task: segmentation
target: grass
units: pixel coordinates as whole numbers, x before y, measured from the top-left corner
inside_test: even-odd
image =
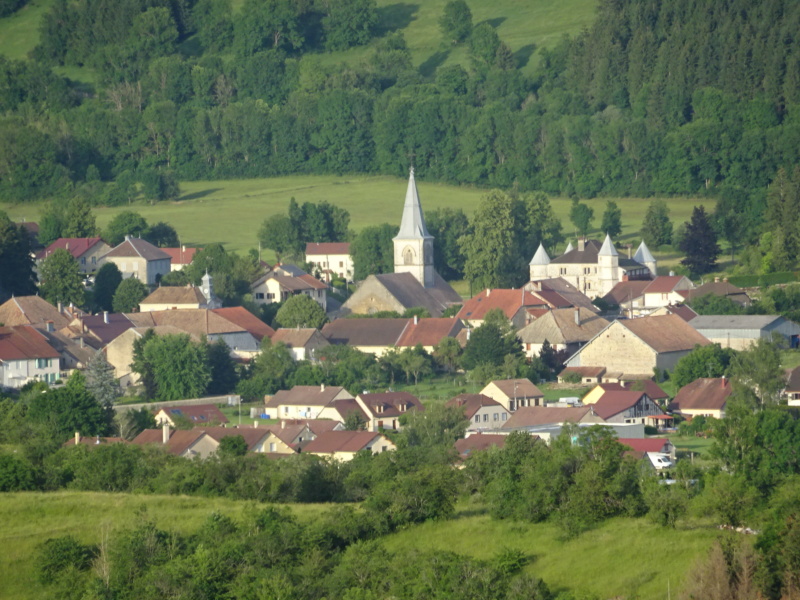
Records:
[[[681,453],[688,456],[688,453],[693,453],[702,457],[706,457],[710,448],[714,441],[712,438],[706,438],[690,436],[682,436],[677,434],[673,434],[667,436],[675,447],[677,453]]]
[[[0,517],[4,526],[0,530],[0,546],[6,549],[0,553],[0,597],[5,600],[39,598],[47,598],[47,590],[36,582],[33,560],[38,545],[52,537],[72,535],[84,543],[97,544],[105,531],[133,526],[139,517],[136,512],[144,508],[148,517],[154,520],[160,528],[181,532],[190,532],[200,526],[212,512],[216,511],[239,520],[257,507],[256,503],[216,498],[122,494],[108,494],[88,492],[53,492],[49,493],[0,493]],[[310,518],[324,510],[323,505],[292,505],[290,509],[302,518]]]
[[[461,553],[488,560],[504,548],[520,550],[532,559],[527,570],[542,578],[553,591],[574,590],[577,594],[590,594],[602,598],[668,598],[668,588],[674,592],[680,588],[687,573],[698,558],[704,555],[717,535],[715,530],[693,524],[671,529],[662,528],[645,519],[618,518],[608,521],[598,528],[570,540],[562,539],[560,530],[551,523],[532,524],[508,521],[496,521],[469,506],[462,506],[456,519],[447,521],[426,523],[387,537],[384,545],[391,550],[414,548]]]
[[[53,0],[31,0],[29,3],[10,16],[0,19],[0,54],[12,59],[25,59],[30,51],[39,43],[39,23],[42,16],[53,4]]]

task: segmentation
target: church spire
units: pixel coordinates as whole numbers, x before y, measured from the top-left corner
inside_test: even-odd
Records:
[[[433,243],[434,239],[427,230],[425,223],[412,167],[410,173],[400,228],[398,233],[393,239],[395,273],[411,273],[426,288],[436,287],[435,274],[433,266]]]
[[[426,227],[414,175],[414,168],[411,167],[401,223],[399,231],[397,235],[394,239],[401,239],[405,240],[423,238],[423,239],[432,238]]]

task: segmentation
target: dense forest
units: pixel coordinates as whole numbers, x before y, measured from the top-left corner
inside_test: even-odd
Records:
[[[382,23],[373,0],[248,0],[235,12],[229,0],[58,0],[42,21],[40,42],[28,61],[0,61],[0,194],[18,200],[71,195],[86,188],[95,203],[125,203],[127,190],[93,183],[122,179],[125,187],[156,172],[181,179],[256,177],[298,173],[378,173],[404,176],[410,163],[427,179],[583,196],[715,193],[732,198],[741,210],[763,211],[763,191],[779,169],[797,164],[800,145],[800,40],[800,6],[787,0],[754,3],[746,0],[603,0],[593,27],[530,58],[513,53],[488,22],[472,24],[468,9],[453,40],[468,45],[470,64],[415,69],[398,24]],[[324,52],[367,44],[365,56],[352,64],[328,64],[319,59]],[[94,84],[67,80],[50,70],[59,65],[91,68]],[[520,70],[527,60],[538,60],[531,76]]]

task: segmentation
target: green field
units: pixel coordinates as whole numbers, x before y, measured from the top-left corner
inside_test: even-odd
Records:
[[[399,224],[407,184],[406,180],[387,176],[309,176],[303,175],[262,179],[195,181],[181,183],[182,195],[179,201],[95,209],[98,225],[102,228],[119,212],[130,209],[138,211],[150,222],[165,221],[175,227],[183,244],[200,246],[212,242],[223,242],[229,250],[244,252],[258,246],[257,233],[263,219],[286,211],[289,199],[293,197],[300,203],[326,200],[349,211],[351,216],[351,227],[357,231],[366,226],[384,222]],[[486,191],[479,188],[432,183],[418,180],[417,184],[424,209],[431,210],[444,207],[461,208],[470,216]],[[638,244],[638,233],[650,199],[630,198],[615,198],[623,213],[623,232],[617,242]],[[0,210],[4,210],[15,220],[37,220],[44,204],[0,204]],[[699,200],[690,198],[670,198],[671,217],[675,224],[689,219],[692,208]],[[570,202],[567,198],[554,198],[551,203],[567,234],[572,233],[568,218]],[[585,200],[595,210],[595,225],[600,226],[606,199]],[[674,262],[678,255],[657,255]],[[263,255],[266,261],[274,257],[268,251]],[[709,210],[712,203],[704,201]]]

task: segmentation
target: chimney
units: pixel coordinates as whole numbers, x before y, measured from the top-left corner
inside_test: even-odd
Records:
[[[108,311],[104,311],[103,320],[105,324],[108,324],[109,322],[108,315]]]
[[[728,277],[724,277],[722,281],[726,283],[730,282],[729,281]]]
[[[286,424],[286,420],[281,420],[281,429],[285,429]]]
[[[670,277],[675,277],[675,271],[670,271],[669,274]]]
[[[413,318],[414,324],[415,325],[419,324],[418,323],[418,316],[416,315],[415,314]]]
[[[60,301],[58,301],[57,308],[59,313],[63,313],[63,303]]]
[[[85,340],[84,336],[80,336],[79,340],[79,344],[81,348],[84,348],[85,346]]]
[[[169,441],[170,433],[169,423],[165,420],[162,424],[162,444],[166,445]]]
[[[628,243],[627,246],[627,253],[628,259],[632,259],[632,244]]]
[[[577,306],[574,310],[574,320],[576,325],[579,326],[581,325],[580,310]]]
[[[49,320],[47,321],[46,322],[46,331],[50,332],[54,332],[54,322],[50,320]]]
[[[325,385],[323,382],[320,387],[320,392],[325,391]]]
[[[100,445],[100,436],[98,435],[96,436],[95,445]]]
[[[717,276],[715,276],[714,281],[715,283],[719,283],[720,282],[720,278]]]
[[[586,241],[584,237],[580,237],[578,240],[578,251],[581,252],[585,251],[585,241]]]
[[[125,241],[129,241],[131,238],[132,237],[128,234],[126,234],[125,237]]]
[[[259,421],[255,420],[253,422],[253,427],[255,430],[258,426],[258,422]]]
[[[68,252],[70,246],[69,242],[66,242],[65,248]]]
[[[723,389],[726,385],[726,377],[724,374],[721,379],[721,382]]]
[[[76,446],[80,443],[81,437],[80,433],[77,430],[74,435],[75,444]]]
[[[489,288],[487,288],[486,292],[486,296],[489,297],[491,292],[491,289]]]

